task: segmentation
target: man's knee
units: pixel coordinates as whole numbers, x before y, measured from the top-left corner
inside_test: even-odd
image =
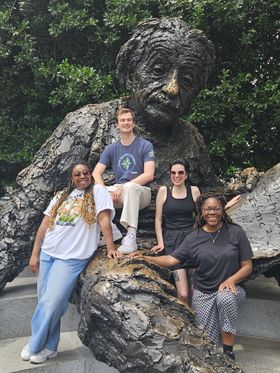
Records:
[[[141,188],[141,186],[137,184],[133,183],[127,183],[123,185],[122,198],[123,202],[125,202],[125,200],[130,200],[134,202],[137,200],[138,200],[140,204]]]
[[[134,183],[126,183],[123,188],[122,199],[124,204],[129,202],[130,203],[135,204],[135,202],[138,207],[138,211],[150,205],[151,199],[151,193],[150,188]]]
[[[123,193],[128,192],[136,193],[140,193],[141,191],[141,186],[135,183],[130,182],[123,184]]]

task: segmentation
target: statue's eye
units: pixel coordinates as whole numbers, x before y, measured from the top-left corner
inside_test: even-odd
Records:
[[[154,73],[154,74],[159,76],[161,75],[165,75],[167,71],[168,70],[166,65],[162,64],[154,64],[151,69],[152,73]]]
[[[180,82],[183,87],[189,87],[193,85],[193,80],[192,75],[188,72],[181,71],[180,74]]]

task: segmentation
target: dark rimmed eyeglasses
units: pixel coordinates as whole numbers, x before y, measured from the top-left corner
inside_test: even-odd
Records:
[[[79,172],[75,172],[73,175],[73,177],[89,176],[91,175],[91,173],[88,169],[87,171]]]
[[[175,171],[170,171],[171,176],[172,175],[176,175],[176,174],[180,175],[184,175],[185,173],[185,171],[181,170],[177,172]]]
[[[202,208],[203,211],[209,213],[213,212],[215,213],[220,212],[224,209],[221,207],[216,207],[214,208]]]

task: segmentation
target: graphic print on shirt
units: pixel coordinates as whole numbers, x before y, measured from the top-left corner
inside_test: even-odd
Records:
[[[75,223],[80,216],[81,216],[81,212],[82,200],[83,194],[79,195],[77,195],[73,198],[69,198],[65,201],[62,204],[59,208],[57,214],[56,225],[73,226],[75,226]]]
[[[138,172],[133,172],[133,170],[136,165],[136,161],[133,155],[129,153],[126,153],[121,156],[118,162],[118,166],[124,174],[129,173],[136,173]]]

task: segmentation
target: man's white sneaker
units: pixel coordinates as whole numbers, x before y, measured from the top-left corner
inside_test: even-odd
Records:
[[[117,224],[111,223],[112,227],[113,240],[114,242],[122,238],[122,234],[116,225]],[[105,240],[103,236],[101,236],[98,244],[99,247],[103,246],[107,245],[106,244]]]
[[[134,234],[128,233],[122,240],[122,245],[116,250],[124,254],[128,254],[136,251],[137,249],[136,237]]]
[[[48,359],[56,357],[58,354],[58,352],[53,350],[50,350],[46,348],[43,348],[42,350],[35,354],[30,357],[30,362],[32,363],[39,364],[44,363]]]
[[[27,361],[29,361],[32,355],[29,351],[28,349],[28,345],[24,346],[24,347],[21,352],[21,356],[20,354],[22,360]]]

